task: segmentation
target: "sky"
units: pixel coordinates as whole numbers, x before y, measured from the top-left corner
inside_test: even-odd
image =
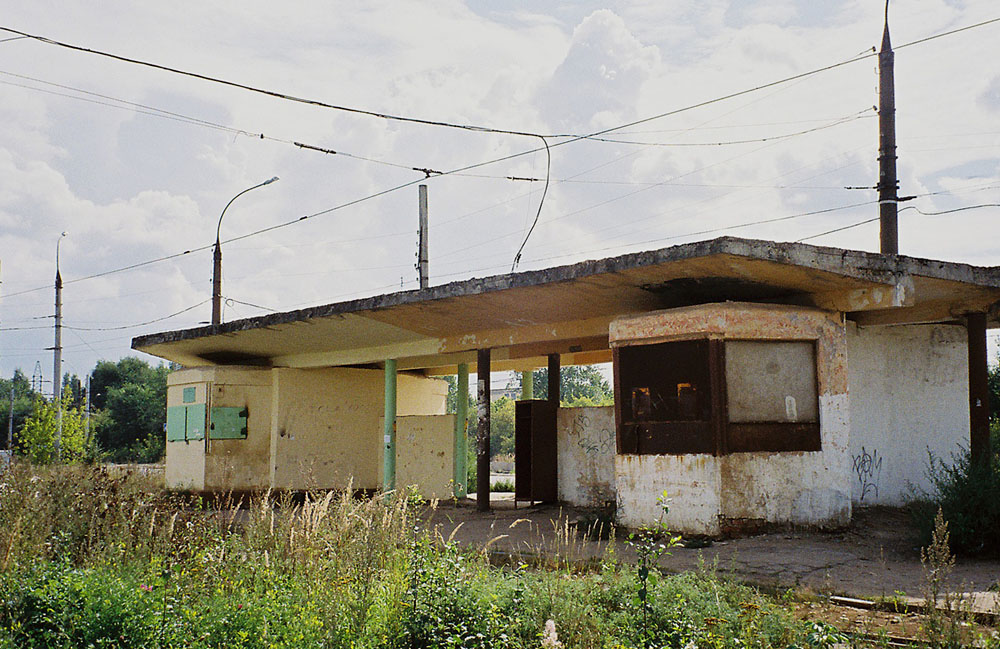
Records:
[[[872,0],[695,0],[609,2],[464,1],[271,2],[75,2],[42,0],[6,7],[0,26],[91,49],[345,108],[520,133],[514,134],[409,122],[296,102],[188,76],[0,33],[0,376],[18,369],[51,382],[55,254],[58,243],[64,288],[63,371],[83,376],[100,360],[140,354],[129,349],[134,335],[197,326],[211,319],[211,247],[223,208],[238,193],[276,175],[281,180],[246,193],[231,204],[222,223],[224,321],[415,288],[419,182],[429,185],[430,285],[509,272],[523,243],[517,270],[537,269],[728,235],[877,251],[878,222],[854,225],[876,217],[877,59],[870,55],[882,38],[883,4]],[[1000,265],[996,207],[972,207],[1000,203],[1000,69],[1000,22],[907,46],[912,41],[1000,17],[993,0],[897,0],[889,12],[895,59],[900,195],[916,196],[899,215],[901,254],[990,266]],[[772,82],[840,63],[832,69],[777,85]],[[602,141],[561,137],[609,130]],[[538,133],[550,147],[549,186],[541,202],[548,158]],[[171,259],[108,273],[162,257]]]

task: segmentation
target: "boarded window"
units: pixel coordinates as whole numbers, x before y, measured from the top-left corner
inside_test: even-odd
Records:
[[[820,435],[815,343],[808,341],[723,341],[701,340],[615,347],[615,400],[619,453],[655,454],[820,451]]]
[[[731,452],[750,451],[798,451],[819,450],[820,441],[815,350],[815,344],[810,341],[727,341],[725,347],[725,373],[728,419],[726,430],[727,449]]]
[[[715,451],[713,395],[710,365],[710,340],[698,340],[622,347],[615,349],[616,407],[619,423],[619,451],[627,453],[707,453]]]
[[[725,358],[728,414],[730,422],[740,423],[757,422],[818,422],[816,371],[814,346],[813,342],[727,341]]]
[[[184,406],[173,406],[167,408],[167,442],[203,440],[205,431],[206,408],[205,404],[193,404]]]

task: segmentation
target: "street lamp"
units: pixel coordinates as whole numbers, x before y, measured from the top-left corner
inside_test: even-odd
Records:
[[[277,181],[280,179],[276,176],[270,179],[242,191],[232,198],[223,210],[220,216],[217,228],[217,235],[214,247],[213,259],[214,263],[213,268],[213,293],[212,304],[213,308],[212,317],[212,324],[216,325],[221,323],[221,269],[222,257],[220,239],[220,235],[222,219],[228,208],[237,198],[250,191]]]
[[[59,251],[62,238],[67,236],[67,232],[62,232],[57,240],[56,251],[56,271],[54,285],[55,289],[54,344],[53,349],[54,353],[53,364],[53,402],[56,407],[56,413],[57,427],[54,442],[54,454],[57,462],[60,458],[61,453],[62,423],[62,370],[61,366],[62,358],[61,332],[62,328],[62,281],[59,266]]]

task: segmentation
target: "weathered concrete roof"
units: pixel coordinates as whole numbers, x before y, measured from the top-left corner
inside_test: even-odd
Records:
[[[401,369],[453,370],[455,363],[473,361],[476,348],[493,347],[496,369],[541,365],[544,354],[561,353],[567,363],[607,360],[607,324],[617,316],[677,306],[731,300],[801,304],[841,311],[863,325],[953,321],[970,311],[988,311],[991,324],[996,324],[1000,299],[1000,269],[802,244],[723,238],[546,269],[480,278],[189,329],[145,335],[133,339],[132,348],[189,366],[213,364],[257,364],[297,367],[370,364],[397,357]]]

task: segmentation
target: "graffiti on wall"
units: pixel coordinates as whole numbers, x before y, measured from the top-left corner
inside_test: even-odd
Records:
[[[574,419],[571,434],[575,439],[577,446],[583,450],[587,456],[605,456],[613,454],[615,447],[615,433],[607,427],[596,429],[591,428],[592,424],[591,417],[586,414],[579,414]]]
[[[872,494],[877,500],[883,458],[879,456],[877,448],[869,452],[863,445],[858,455],[853,456],[853,469],[857,477],[860,489],[859,502],[863,502],[866,496]]]

